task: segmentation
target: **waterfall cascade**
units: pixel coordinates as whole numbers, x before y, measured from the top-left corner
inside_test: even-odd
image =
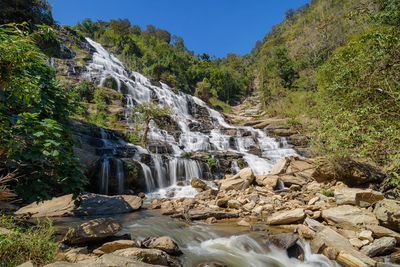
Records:
[[[128,124],[131,113],[131,107],[147,101],[156,100],[162,105],[171,105],[173,112],[172,117],[179,129],[180,133],[178,137],[167,131],[159,128],[151,122],[147,142],[163,143],[170,147],[172,152],[165,158],[156,153],[152,153],[140,147],[129,144],[137,149],[137,154],[133,157],[142,167],[148,192],[158,191],[154,196],[164,196],[171,190],[175,191],[175,196],[186,194],[192,195],[196,193],[195,189],[177,185],[179,181],[190,182],[190,179],[195,177],[202,178],[206,168],[196,160],[180,157],[185,152],[211,152],[234,153],[240,155],[253,170],[255,174],[267,174],[276,161],[283,157],[297,154],[294,150],[272,138],[267,136],[262,130],[256,130],[250,127],[238,127],[228,124],[220,113],[208,107],[206,103],[196,97],[173,90],[167,85],[163,83],[158,86],[153,85],[149,79],[138,73],[127,70],[119,60],[100,45],[87,37],[87,42],[95,49],[92,62],[87,65],[83,77],[92,81],[97,81],[99,85],[103,85],[107,79],[112,79],[116,82],[118,91],[125,95],[125,118]],[[101,180],[101,192],[108,193],[106,189],[109,169],[109,164],[105,157],[103,161]],[[198,125],[205,125],[204,120],[196,119],[201,109],[207,118],[207,129],[197,129]],[[150,155],[153,164],[151,168],[140,160],[142,154]],[[117,179],[123,179],[123,166],[118,167],[119,161],[117,161]],[[232,161],[232,171],[236,173],[239,169],[236,161]],[[102,136],[105,147],[110,146],[103,131]],[[123,191],[123,182],[121,182],[118,191]],[[255,148],[258,153],[251,153]]]

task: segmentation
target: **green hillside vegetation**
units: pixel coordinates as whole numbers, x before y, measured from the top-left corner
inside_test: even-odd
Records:
[[[78,32],[99,42],[115,54],[131,69],[151,77],[156,82],[161,81],[184,92],[198,96],[209,103],[213,103],[217,108],[224,109],[224,103],[232,104],[238,101],[246,95],[250,86],[250,80],[244,59],[237,54],[229,54],[223,59],[212,59],[208,54],[196,55],[185,47],[183,39],[171,34],[165,30],[149,25],[143,30],[137,25],[133,25],[126,19],[110,20],[109,22],[99,21],[94,22],[89,19],[86,19],[74,27]]]
[[[250,57],[251,67],[255,73],[260,85],[259,89],[262,93],[262,100],[269,115],[274,116],[291,118],[290,124],[311,137],[315,154],[343,156],[352,155],[366,157],[385,167],[393,176],[398,178],[400,163],[400,117],[400,49],[399,45],[400,27],[400,2],[395,0],[354,1],[344,0],[327,1],[315,0],[298,10],[289,10],[286,15],[286,20],[276,26],[267,34],[262,42],[258,42]]]

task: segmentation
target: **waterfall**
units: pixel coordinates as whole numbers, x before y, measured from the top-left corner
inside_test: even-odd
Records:
[[[119,159],[116,159],[116,169],[117,187],[118,191],[117,189],[118,194],[124,194],[124,174],[123,161]]]
[[[147,192],[151,192],[152,191],[156,188],[154,182],[151,170],[147,165],[141,162],[139,162],[142,168],[145,180],[145,181]]]
[[[117,89],[120,93],[123,85],[127,110],[125,114],[125,118],[129,125],[130,107],[155,99],[162,105],[170,105],[173,112],[171,116],[179,128],[179,136],[174,136],[165,130],[159,128],[155,123],[151,123],[148,135],[148,142],[169,144],[174,152],[168,155],[169,161],[167,165],[168,172],[165,168],[160,155],[153,154],[142,148],[138,150],[138,154],[149,154],[154,164],[151,168],[141,162],[145,178],[148,193],[158,188],[166,188],[176,184],[181,179],[188,181],[194,177],[202,178],[202,171],[199,162],[193,160],[179,158],[183,152],[207,151],[223,152],[228,151],[240,155],[248,164],[255,174],[267,174],[274,164],[283,157],[297,154],[294,150],[289,148],[285,141],[281,142],[267,136],[265,132],[248,127],[240,126],[233,126],[226,122],[222,114],[208,107],[206,103],[198,98],[170,88],[169,86],[161,82],[161,86],[154,86],[148,78],[139,73],[126,69],[122,63],[99,44],[86,37],[87,42],[94,48],[93,61],[86,66],[86,70],[83,74],[83,78],[97,82],[101,85],[110,78],[116,81]],[[208,128],[204,131],[197,130],[189,125],[200,125]],[[105,146],[109,146],[105,132],[101,135],[105,142]],[[255,147],[261,153],[257,155],[251,153]],[[208,117],[202,120],[198,119],[199,115]],[[140,162],[140,157],[135,155],[135,159]],[[227,134],[227,132],[234,133],[234,136]],[[204,121],[210,121],[206,125]]]
[[[232,161],[231,166],[231,168],[233,172],[233,174],[235,174],[239,172],[240,172],[241,169],[240,169],[238,165],[237,160],[233,160],[235,161]]]
[[[109,158],[105,157],[104,157],[102,161],[101,167],[100,178],[100,187],[99,192],[102,194],[108,194],[109,175],[110,167]]]

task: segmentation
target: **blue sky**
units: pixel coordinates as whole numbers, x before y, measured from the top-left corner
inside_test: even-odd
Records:
[[[107,21],[112,18],[128,18],[132,24],[137,24],[143,28],[150,23],[173,34],[183,37],[186,46],[196,53],[207,53],[221,58],[230,52],[242,54],[249,53],[257,40],[261,40],[272,27],[284,19],[285,11],[290,8],[297,8],[309,2],[309,0],[190,0],[80,0],[49,0],[53,8],[53,16],[58,23],[63,24],[73,25],[87,17],[93,20],[101,19]]]

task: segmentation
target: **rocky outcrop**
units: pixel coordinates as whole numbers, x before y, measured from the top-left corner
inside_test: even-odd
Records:
[[[375,214],[382,226],[384,226],[398,232],[400,231],[400,201],[394,200],[385,199],[380,201],[376,204],[374,212]]]
[[[150,237],[143,240],[142,245],[147,248],[154,249],[158,249],[163,251],[171,255],[178,255],[182,254],[182,253],[178,246],[170,237],[166,236],[161,236],[163,237]]]
[[[132,212],[139,209],[142,205],[142,199],[136,196],[130,195],[110,196],[88,193],[81,196],[81,202],[79,206],[76,206],[72,197],[72,194],[54,198],[50,200],[38,203],[33,203],[18,210],[15,214],[19,215],[26,214],[32,215],[32,217],[53,217],[76,216],[108,215]]]
[[[91,242],[99,241],[111,236],[115,235],[116,233],[122,229],[122,225],[118,222],[113,219],[109,218],[98,218],[100,219],[95,219],[88,222],[82,224],[68,231],[63,240],[64,243],[68,244],[73,245]]]

